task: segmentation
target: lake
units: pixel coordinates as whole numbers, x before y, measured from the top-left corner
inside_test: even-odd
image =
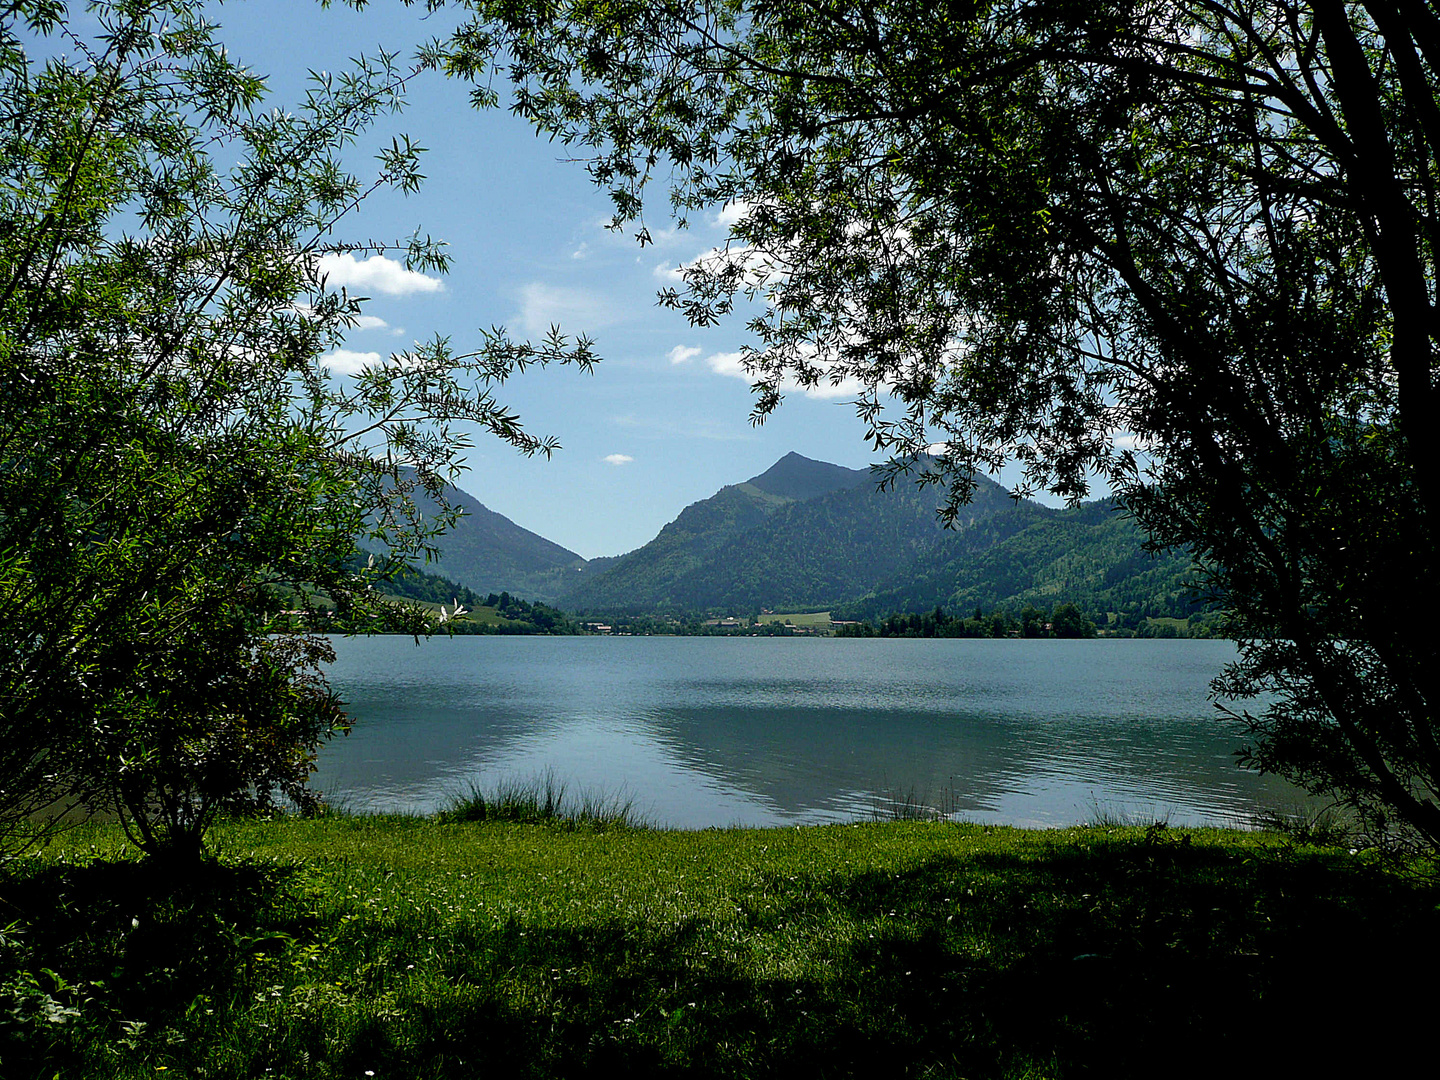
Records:
[[[651,823],[685,828],[818,823],[869,817],[909,793],[966,820],[1053,827],[1113,816],[1168,819],[1173,824],[1246,824],[1260,809],[1293,807],[1302,796],[1285,782],[1240,770],[1233,759],[1244,733],[1208,702],[1207,685],[1236,651],[1230,642],[1201,640],[1048,640],[594,637],[470,637],[415,642],[404,637],[338,639],[330,678],[356,720],[353,732],[321,749],[315,786],[342,805],[361,810],[429,812],[471,787],[550,774],[570,792],[628,796]]]

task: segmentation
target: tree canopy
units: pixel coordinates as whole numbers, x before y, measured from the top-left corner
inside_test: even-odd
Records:
[[[614,224],[648,240],[646,209],[653,185],[675,218],[728,205],[736,221],[727,244],[683,266],[683,286],[660,297],[695,324],[746,317],[758,421],[793,387],[851,380],[874,447],[891,455],[891,473],[950,483],[953,512],[976,474],[1018,461],[1022,488],[1077,498],[1099,477],[1160,545],[1190,549],[1201,589],[1225,606],[1243,650],[1224,687],[1237,696],[1270,695],[1251,723],[1249,761],[1349,803],[1377,836],[1440,845],[1437,641],[1420,616],[1436,594],[1435,291],[1440,269],[1440,19],[1425,5],[1386,0],[951,0],[557,0],[540,4],[462,0],[472,16],[437,59],[490,104],[496,75],[512,81],[516,111],[577,149],[614,200]]]
[[[72,805],[115,812],[145,849],[197,850],[203,829],[221,809],[256,809],[282,796],[304,805],[315,746],[348,723],[321,675],[330,645],[315,633],[275,633],[279,610],[323,602],[425,632],[424,617],[386,605],[370,586],[426,551],[446,522],[417,516],[410,493],[424,487],[437,498],[466,442],[457,423],[477,424],[528,453],[548,453],[555,444],[526,432],[493,395],[497,383],[534,362],[593,362],[588,340],[517,344],[496,329],[470,354],[438,339],[341,378],[322,359],[357,320],[363,299],[326,286],[322,255],[359,249],[334,236],[370,190],[417,187],[419,148],[398,137],[380,152],[373,176],[352,174],[345,153],[382,116],[399,108],[414,71],[383,52],[346,74],[319,76],[295,111],[263,110],[263,81],[230,57],[201,13],[180,0],[127,0],[89,5],[101,30],[82,36],[53,0],[16,0],[0,13],[0,851],[26,843],[43,814]],[[416,269],[444,270],[444,250],[418,235],[385,248]],[[387,556],[354,567],[357,539],[384,545]]]

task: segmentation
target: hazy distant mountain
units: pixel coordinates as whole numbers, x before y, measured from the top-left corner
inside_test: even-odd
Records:
[[[481,594],[508,592],[526,599],[551,603],[566,588],[568,575],[580,576],[588,565],[581,556],[519,525],[487,507],[465,491],[448,485],[445,498],[465,511],[465,516],[437,542],[442,557],[422,569],[442,575]],[[438,506],[419,492],[416,505],[429,516],[438,513]]]

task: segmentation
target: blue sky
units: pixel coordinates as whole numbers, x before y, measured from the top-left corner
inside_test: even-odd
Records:
[[[412,84],[409,108],[364,137],[351,162],[357,171],[369,171],[374,151],[400,131],[426,147],[424,188],[406,199],[391,193],[373,198],[344,230],[345,239],[402,238],[418,227],[449,244],[453,268],[438,284],[407,278],[386,266],[335,267],[330,280],[372,297],[365,311],[371,326],[352,332],[346,346],[352,353],[387,352],[441,333],[461,349],[478,342],[478,328],[501,324],[518,336],[542,335],[553,321],[569,334],[590,333],[604,362],[589,377],[565,368],[526,373],[500,391],[533,432],[557,435],[563,447],[550,461],[526,459],[494,441],[478,436],[459,485],[501,514],[587,557],[622,553],[644,543],[687,504],[762,471],[788,451],[857,468],[869,463],[862,427],[844,396],[811,397],[795,392],[760,429],[749,425],[750,387],[734,360],[746,337],[741,318],[704,331],[690,328],[681,315],[656,308],[656,292],[672,269],[725,239],[721,207],[678,232],[664,218],[648,220],[656,243],[641,249],[631,237],[607,232],[608,200],[562,146],[539,138],[506,107],[479,113],[470,106],[467,86],[432,75]],[[234,0],[211,8],[230,53],[270,79],[272,108],[295,102],[310,70],[343,70],[349,57],[384,46],[408,54],[417,41],[443,35],[455,17],[444,11],[428,18],[394,0],[376,0],[365,13],[298,0]]]

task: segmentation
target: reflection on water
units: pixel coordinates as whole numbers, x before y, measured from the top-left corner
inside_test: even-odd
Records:
[[[969,820],[1060,826],[1105,813],[1168,816],[1173,823],[1242,822],[1261,807],[1299,801],[1294,788],[1239,770],[1232,759],[1241,734],[1207,702],[1207,685],[1234,652],[1230,643],[1210,641],[1062,641],[468,637],[425,642],[388,638],[339,640],[331,678],[357,722],[353,734],[322,749],[316,785],[350,807],[428,812],[471,785],[552,772],[573,791],[624,792],[653,822],[682,827],[823,822],[869,814],[888,794],[914,791]]]

